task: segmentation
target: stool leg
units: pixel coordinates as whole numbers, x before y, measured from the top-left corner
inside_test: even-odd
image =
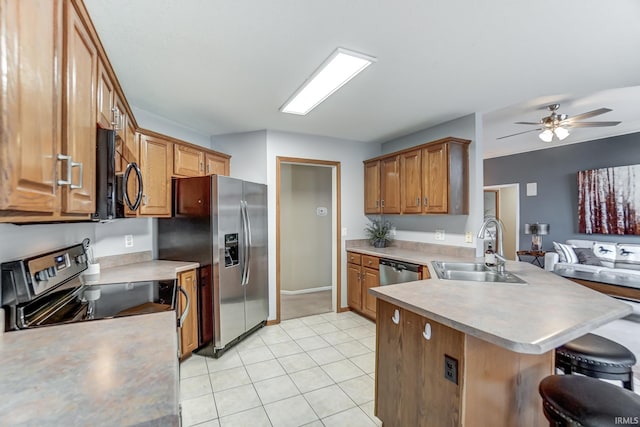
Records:
[[[634,391],[634,385],[633,376],[633,372],[629,373],[629,376],[626,381],[624,379],[623,382],[623,387],[631,391]]]

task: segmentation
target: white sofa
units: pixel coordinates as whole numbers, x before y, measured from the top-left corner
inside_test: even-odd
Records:
[[[628,280],[640,282],[640,244],[632,244],[609,242],[601,242],[589,240],[579,240],[567,240],[566,243],[574,248],[587,248],[592,250],[601,265],[592,265],[580,263],[574,263],[560,262],[558,253],[554,252],[547,252],[545,255],[545,270],[555,272],[561,275],[565,272],[581,272],[594,274],[594,280],[599,281],[604,281],[612,284],[616,284],[616,279],[623,280],[626,287]]]

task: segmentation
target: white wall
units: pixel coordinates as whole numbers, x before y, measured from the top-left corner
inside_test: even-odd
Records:
[[[363,212],[364,201],[363,160],[380,155],[380,145],[373,143],[365,143],[319,136],[272,131],[267,131],[267,164],[269,204],[269,247],[270,319],[275,318],[276,248],[276,157],[280,156],[341,162],[341,227],[347,230],[347,234],[342,236],[342,247],[344,253],[344,240],[365,238],[363,230],[367,222]],[[346,257],[340,257],[343,259],[341,267],[341,285],[342,290],[341,301],[343,307],[347,306],[346,285]]]
[[[450,136],[472,140],[469,149],[469,214],[456,216],[450,215],[431,215],[427,216],[415,215],[388,215],[386,216],[396,227],[397,233],[394,239],[468,247],[474,247],[478,256],[482,254],[482,242],[476,242],[477,232],[482,224],[483,212],[483,181],[482,158],[482,122],[479,114],[471,114],[409,135],[382,143],[382,155]],[[445,230],[445,241],[435,240],[435,229]],[[465,232],[471,232],[473,236],[473,243],[465,243]]]
[[[216,149],[211,146],[211,141],[209,136],[196,130],[184,126],[163,117],[134,106],[130,106],[135,117],[139,127],[145,129],[160,133],[178,139],[207,148]]]
[[[281,291],[290,291],[311,290],[315,288],[332,286],[332,256],[333,252],[332,216],[334,212],[332,208],[332,171],[330,167],[306,165],[281,164],[280,202],[281,240]],[[324,216],[317,214],[317,207],[324,207],[328,210]]]
[[[212,136],[211,141],[216,150],[231,155],[230,170],[230,175],[235,178],[265,184],[267,183],[267,165],[266,160],[267,152],[266,148],[267,144],[266,137],[267,133],[264,129],[260,131]]]

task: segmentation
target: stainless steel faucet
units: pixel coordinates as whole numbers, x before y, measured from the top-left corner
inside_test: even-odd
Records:
[[[505,273],[505,268],[506,258],[504,257],[503,248],[503,235],[504,231],[502,223],[494,216],[487,216],[484,221],[478,233],[477,237],[484,240],[487,229],[490,224],[495,224],[496,230],[494,238],[493,238],[497,253],[495,254],[497,261],[497,266],[496,268],[498,273]]]

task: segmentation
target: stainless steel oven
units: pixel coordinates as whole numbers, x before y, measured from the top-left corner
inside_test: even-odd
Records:
[[[6,314],[5,323],[5,330],[15,330],[150,313],[176,309],[178,287],[174,279],[103,284],[97,285],[85,280],[81,273],[87,268],[87,258],[83,245],[80,244],[28,258],[1,264],[2,273],[1,302]],[[187,313],[187,306],[182,317]]]

